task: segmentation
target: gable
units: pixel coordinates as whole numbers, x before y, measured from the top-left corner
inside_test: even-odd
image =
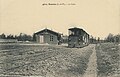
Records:
[[[54,31],[47,29],[43,29],[45,30],[42,30],[34,34],[48,34],[48,33],[58,36],[62,35],[61,34]]]

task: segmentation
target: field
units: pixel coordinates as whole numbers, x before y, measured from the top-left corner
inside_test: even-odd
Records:
[[[91,46],[79,49],[80,48],[68,48],[64,46],[58,46],[40,45],[1,45],[0,52],[0,67],[1,65],[0,75],[4,76],[5,75],[9,75],[32,76],[42,76],[59,77],[76,77],[84,74],[84,73],[87,68],[87,64],[89,60],[88,60],[93,51],[92,52],[92,47],[93,49],[94,45],[91,45]]]
[[[95,77],[109,77],[107,76],[115,77],[119,77],[120,75],[120,46],[115,44],[111,44],[98,44],[97,45],[91,44],[90,45],[83,48],[69,48],[65,46],[46,45],[32,44],[1,44],[0,47],[0,76],[31,76],[50,77],[90,77],[88,76]]]
[[[98,76],[103,77],[108,77],[106,76],[113,77],[120,77],[120,45],[111,43],[108,43],[104,44],[100,44],[96,46],[97,60],[97,64],[98,68],[97,66],[98,72]]]

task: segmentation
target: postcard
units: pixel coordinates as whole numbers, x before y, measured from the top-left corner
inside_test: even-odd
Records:
[[[120,77],[120,0],[0,0],[0,77]]]

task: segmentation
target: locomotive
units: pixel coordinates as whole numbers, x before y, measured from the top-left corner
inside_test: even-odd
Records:
[[[75,28],[72,28],[68,29],[69,33],[68,40],[68,47],[74,48],[78,48],[83,47],[89,45],[89,34],[84,30],[83,29],[74,27]]]

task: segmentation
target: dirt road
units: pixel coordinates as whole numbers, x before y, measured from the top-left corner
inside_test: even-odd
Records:
[[[93,53],[91,55],[89,59],[88,66],[83,77],[97,77],[97,60],[95,46],[93,49]]]

